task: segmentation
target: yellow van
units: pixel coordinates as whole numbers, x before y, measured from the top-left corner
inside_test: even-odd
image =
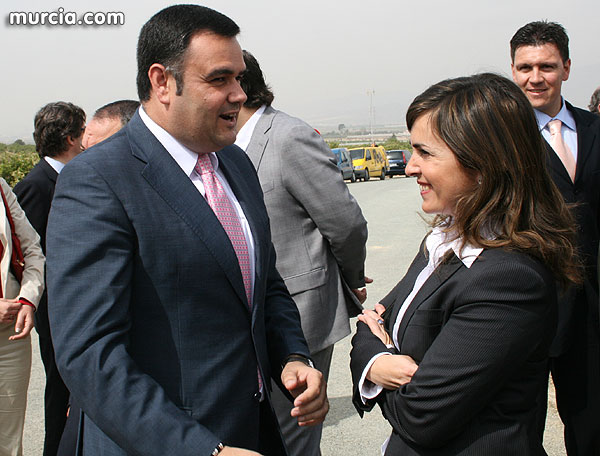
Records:
[[[378,177],[383,181],[389,168],[389,163],[383,146],[375,146],[373,147],[369,147],[349,149],[350,154],[356,177],[365,181],[368,181],[372,177]]]

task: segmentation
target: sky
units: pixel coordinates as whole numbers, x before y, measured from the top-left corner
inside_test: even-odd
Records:
[[[322,131],[335,130],[340,122],[349,125],[369,125],[369,91],[373,92],[374,123],[378,125],[402,125],[409,102],[430,85],[443,79],[490,71],[510,76],[509,40],[519,27],[531,21],[545,19],[561,23],[569,33],[572,64],[570,79],[563,84],[563,95],[574,105],[586,108],[592,93],[600,84],[600,0],[544,1],[518,0],[414,0],[305,0],[301,2],[281,0],[209,0],[200,4],[216,9],[232,18],[241,28],[240,45],[254,54],[275,94],[274,107],[301,118]],[[33,117],[39,108],[52,101],[69,101],[82,107],[90,118],[97,107],[119,99],[137,99],[135,58],[137,38],[142,25],[156,12],[174,3],[155,0],[141,2],[72,0],[52,1],[2,0],[0,7],[0,41],[2,49],[0,142],[12,142],[18,138],[32,143]],[[60,8],[63,13],[122,12],[126,22],[121,26],[8,25],[9,12],[53,12]]]

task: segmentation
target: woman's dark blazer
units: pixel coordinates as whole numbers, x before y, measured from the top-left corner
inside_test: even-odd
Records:
[[[352,341],[351,364],[354,388],[353,402],[361,415],[378,404],[394,429],[385,456],[396,455],[518,455],[522,456],[544,454],[541,436],[535,426],[536,399],[540,390],[547,387],[547,367],[549,346],[556,330],[556,297],[554,280],[549,270],[538,261],[524,254],[491,248],[482,252],[469,269],[454,254],[432,274],[412,301],[400,325],[398,333],[399,350],[389,349],[361,322]],[[411,382],[396,390],[386,390],[365,405],[361,401],[357,386],[365,366],[374,355],[384,351],[411,356],[419,366]],[[381,302],[386,306],[385,325],[390,335],[400,307],[412,289],[417,276],[428,262],[422,251],[416,257],[404,278]]]

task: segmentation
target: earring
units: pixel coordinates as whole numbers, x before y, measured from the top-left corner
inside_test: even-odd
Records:
[[[481,185],[482,181],[481,177],[480,176],[477,180],[478,185]]]

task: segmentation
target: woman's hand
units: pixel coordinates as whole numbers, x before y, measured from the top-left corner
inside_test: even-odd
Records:
[[[386,355],[378,357],[368,371],[366,377],[370,381],[387,389],[392,390],[397,389],[401,386],[411,381],[412,377],[417,370],[418,366],[411,357],[404,355]]]
[[[384,328],[384,321],[381,316],[385,310],[384,306],[379,303],[375,305],[375,310],[363,310],[362,314],[358,316],[358,320],[368,325],[372,333],[380,339],[384,344],[389,345],[393,345],[393,342],[391,338]]]
[[[27,337],[30,333],[34,325],[34,308],[29,305],[22,305],[18,313],[16,318],[15,329],[16,335],[9,337],[9,340],[14,340],[23,339]]]
[[[8,299],[0,298],[0,323],[10,323],[14,322],[22,306],[20,302],[16,299]]]

